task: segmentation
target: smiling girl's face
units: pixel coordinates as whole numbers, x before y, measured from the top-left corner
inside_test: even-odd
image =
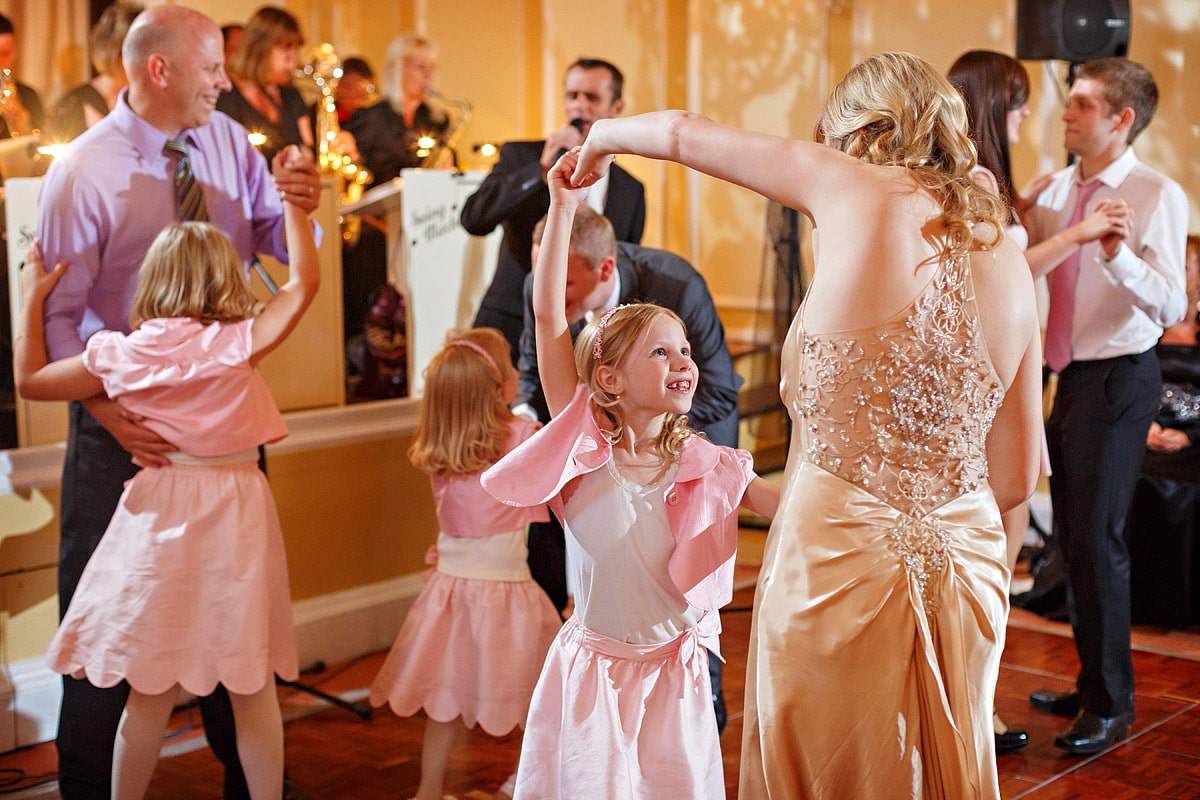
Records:
[[[693,359],[684,328],[674,318],[664,315],[651,320],[642,331],[617,370],[621,385],[622,403],[656,412],[681,414],[689,411],[698,380],[698,369]]]

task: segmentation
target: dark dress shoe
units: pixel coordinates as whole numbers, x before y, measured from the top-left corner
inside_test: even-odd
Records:
[[[1030,696],[1030,703],[1036,709],[1048,712],[1060,716],[1075,717],[1081,709],[1081,698],[1078,690],[1064,691],[1058,691],[1046,689],[1033,691]]]
[[[285,774],[283,800],[315,800],[312,796],[295,786]]]
[[[1028,736],[1025,730],[1008,729],[1005,733],[994,733],[996,754],[1003,754],[1017,752],[1024,748],[1028,743]]]
[[[1056,737],[1055,745],[1073,754],[1082,755],[1094,754],[1108,748],[1127,735],[1129,727],[1134,720],[1134,712],[1131,710],[1111,717],[1102,717],[1089,711],[1081,711],[1069,729]]]

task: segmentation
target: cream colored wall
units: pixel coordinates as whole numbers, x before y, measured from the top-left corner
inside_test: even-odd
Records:
[[[424,569],[424,553],[437,539],[438,526],[428,477],[413,468],[406,455],[409,437],[396,437],[308,452],[287,454],[269,459],[268,474],[285,535],[293,600],[300,600],[382,581]]]
[[[58,527],[57,514],[59,495],[57,487],[17,493],[15,502],[11,497],[8,502],[33,503],[39,495],[49,501],[54,516],[50,522],[35,530],[26,530],[24,526],[18,527],[25,533],[5,536],[0,540],[0,608],[0,639],[4,643],[1,660],[4,665],[42,655],[56,627],[58,619],[57,600],[57,583]],[[13,521],[10,516],[1,527],[6,529]]]

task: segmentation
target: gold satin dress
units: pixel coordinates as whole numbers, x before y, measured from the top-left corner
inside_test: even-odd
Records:
[[[867,329],[812,335],[805,333],[800,309],[782,351],[782,394],[794,424],[782,499],[770,532],[756,595],[748,665],[740,792],[742,798],[853,800],[999,798],[992,725],[993,697],[1008,610],[1005,540],[998,508],[988,485],[984,442],[1004,393],[982,339],[967,259],[945,260],[916,299],[892,320]]]

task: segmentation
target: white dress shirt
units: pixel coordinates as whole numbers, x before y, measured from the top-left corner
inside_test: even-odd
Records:
[[[1095,177],[1104,184],[1094,194],[1087,211],[1106,198],[1123,198],[1134,210],[1132,230],[1112,259],[1107,259],[1098,240],[1082,245],[1072,324],[1072,360],[1096,360],[1144,352],[1155,345],[1164,328],[1182,319],[1187,305],[1184,267],[1188,212],[1187,198],[1178,183],[1140,162],[1131,147]],[[1064,229],[1073,212],[1080,181],[1077,165],[1059,171],[1023,220],[1033,246]]]
[[[598,214],[603,215],[605,208],[609,186],[611,172],[606,172],[604,176],[597,180],[589,189],[585,196],[585,201],[588,206]]]

